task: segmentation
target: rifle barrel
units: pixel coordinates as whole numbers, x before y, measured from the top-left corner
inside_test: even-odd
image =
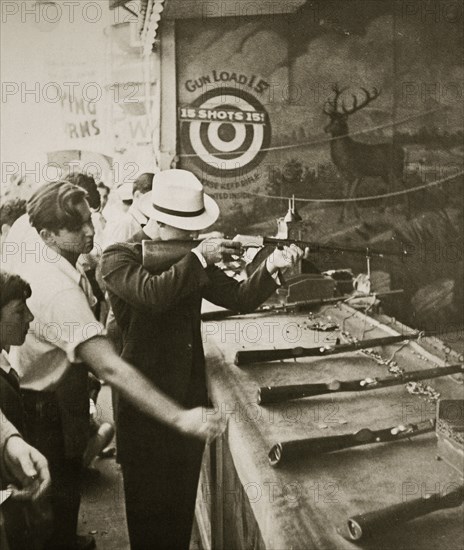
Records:
[[[323,356],[349,352],[364,349],[381,346],[408,340],[416,339],[422,336],[422,333],[397,335],[368,339],[367,340],[341,344],[326,347],[322,346],[308,348],[298,347],[287,349],[246,350],[241,350],[236,353],[235,362],[236,366],[242,366],[257,363],[296,358],[318,356]]]
[[[381,509],[353,516],[348,519],[348,534],[350,539],[357,541],[377,535],[385,531],[394,532],[399,525],[441,509],[450,508],[455,508],[464,502],[464,485],[460,485],[454,490],[442,496],[438,492],[427,498],[421,498],[410,501],[397,504]]]
[[[341,302],[347,302],[352,299],[361,298],[366,298],[381,297],[396,294],[403,293],[404,289],[397,289],[378,293],[373,293],[365,295],[350,294],[325,298],[320,298],[304,300],[271,306],[262,307],[258,308],[252,312],[246,314],[227,309],[202,313],[201,317],[203,321],[221,320],[236,316],[263,314],[284,311],[289,311],[307,308],[313,306]]]
[[[149,270],[157,271],[165,269],[178,261],[199,244],[202,241],[196,240],[170,240],[166,241],[158,240],[142,240],[143,260],[143,264]],[[335,252],[360,254],[371,257],[403,256],[407,255],[407,251],[397,252],[391,252],[375,250],[369,248],[355,247],[340,247],[309,242],[309,241],[286,239],[281,239],[270,237],[247,237],[242,244],[242,248],[260,248],[267,245],[278,246],[295,244],[301,248],[308,248],[314,252],[325,250]]]
[[[334,245],[315,243],[309,241],[289,239],[281,239],[274,237],[263,237],[263,245],[273,245],[275,246],[284,245],[288,246],[294,244],[302,248],[309,248],[311,252],[326,251],[361,254],[365,256],[382,258],[390,256],[396,256],[403,257],[409,255],[406,249],[399,252],[385,251],[371,249],[368,245],[364,248],[360,247],[338,246]]]
[[[341,387],[341,381],[334,380],[329,383],[299,384],[295,385],[275,386],[268,386],[259,388],[258,393],[258,404],[264,404],[275,403],[289,400],[315,396],[333,392],[339,391]]]
[[[450,366],[428,369],[406,373],[400,376],[394,376],[383,378],[368,378],[359,380],[343,381],[333,380],[327,383],[322,383],[276,386],[267,386],[259,388],[257,400],[258,404],[265,404],[276,403],[289,400],[315,396],[330,393],[361,391],[366,391],[384,388],[404,384],[408,382],[435,378],[464,372],[464,365],[460,364]]]
[[[303,456],[313,457],[318,455],[373,443],[388,442],[415,436],[435,430],[435,420],[431,419],[417,424],[409,424],[405,426],[401,425],[379,430],[372,430],[368,428],[364,428],[354,433],[316,438],[309,438],[298,440],[285,441],[275,444],[271,449],[268,456],[271,466],[278,466],[285,462],[297,459]]]

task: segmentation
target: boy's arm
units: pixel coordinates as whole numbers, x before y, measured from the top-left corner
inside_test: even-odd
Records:
[[[20,488],[13,491],[12,498],[20,500],[36,500],[45,494],[50,486],[51,480],[47,461],[42,454],[23,440],[20,434],[12,424],[3,417],[0,423],[0,471],[2,480],[12,480],[19,484]]]
[[[160,422],[164,423],[183,433],[207,440],[212,439],[224,430],[220,413],[214,413],[200,407],[188,410],[183,408],[159,390],[135,368],[118,356],[107,339],[102,336],[97,336],[80,344],[77,349],[78,356],[93,369],[96,375],[118,390],[124,397],[139,409]]]

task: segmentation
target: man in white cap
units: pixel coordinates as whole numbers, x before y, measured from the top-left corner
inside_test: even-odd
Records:
[[[294,265],[303,255],[303,251],[294,246],[275,251],[247,281],[240,283],[226,275],[215,265],[227,255],[240,253],[240,243],[222,239],[207,239],[167,269],[165,264],[157,270],[149,271],[143,265],[141,240],[150,238],[152,224],[158,240],[191,239],[214,223],[219,215],[219,208],[215,201],[203,192],[203,185],[191,172],[174,169],[160,172],[154,176],[152,192],[142,208],[151,221],[129,242],[116,244],[105,250],[102,259],[102,272],[116,319],[123,333],[123,357],[134,365],[158,387],[183,406],[193,407],[206,404],[205,362],[201,334],[200,310],[202,298],[224,307],[242,312],[253,310],[277,288],[276,278],[280,270]],[[181,550],[189,547],[195,500],[204,444],[178,434],[173,430],[151,419],[123,398],[118,411],[118,452],[123,471],[127,517],[131,549],[136,550],[148,548]]]

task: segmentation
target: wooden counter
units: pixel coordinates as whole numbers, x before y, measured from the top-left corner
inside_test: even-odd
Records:
[[[309,456],[277,468],[270,467],[267,455],[273,444],[279,441],[309,437],[320,437],[354,432],[364,427],[378,429],[434,418],[436,405],[422,397],[409,394],[404,385],[366,392],[334,394],[260,407],[256,402],[258,386],[306,383],[390,375],[388,369],[360,351],[321,358],[309,358],[238,367],[234,365],[235,352],[241,349],[305,346],[309,347],[335,340],[336,332],[310,331],[308,314],[260,314],[241,316],[218,322],[208,321],[203,324],[203,337],[207,361],[207,373],[211,401],[229,417],[227,433],[210,447],[205,460],[197,505],[197,517],[204,546],[215,549],[264,548],[271,550],[349,549],[358,547],[340,536],[336,527],[345,527],[348,517],[437,492],[446,493],[461,483],[463,479],[443,462],[436,459],[436,437],[433,432],[400,441],[363,446],[313,458]],[[405,524],[398,531],[358,546],[375,549],[464,549],[463,511],[461,507],[437,512]],[[333,305],[313,311],[316,320],[337,322],[340,328],[360,339],[373,338],[412,331],[384,315],[368,316],[345,305]],[[385,359],[393,357],[407,371],[426,369],[462,361],[458,354],[448,350],[435,338],[427,338],[417,342],[393,344],[378,350]],[[464,399],[462,375],[433,379],[430,383],[444,398]]]

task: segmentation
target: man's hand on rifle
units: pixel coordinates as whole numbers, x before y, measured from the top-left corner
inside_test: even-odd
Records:
[[[211,441],[224,432],[226,426],[226,422],[223,417],[220,410],[209,409],[204,407],[198,407],[196,408],[184,411],[180,414],[176,424],[177,429],[181,432],[207,441]]]
[[[298,261],[309,255],[309,249],[303,250],[294,244],[289,245],[291,246],[286,246],[276,248],[272,254],[266,259],[266,267],[271,275],[279,271],[283,272],[287,269],[296,265]]]
[[[219,238],[208,238],[200,243],[194,250],[202,255],[207,265],[213,265],[224,260],[228,261],[233,256],[240,256],[242,252],[241,243]]]

